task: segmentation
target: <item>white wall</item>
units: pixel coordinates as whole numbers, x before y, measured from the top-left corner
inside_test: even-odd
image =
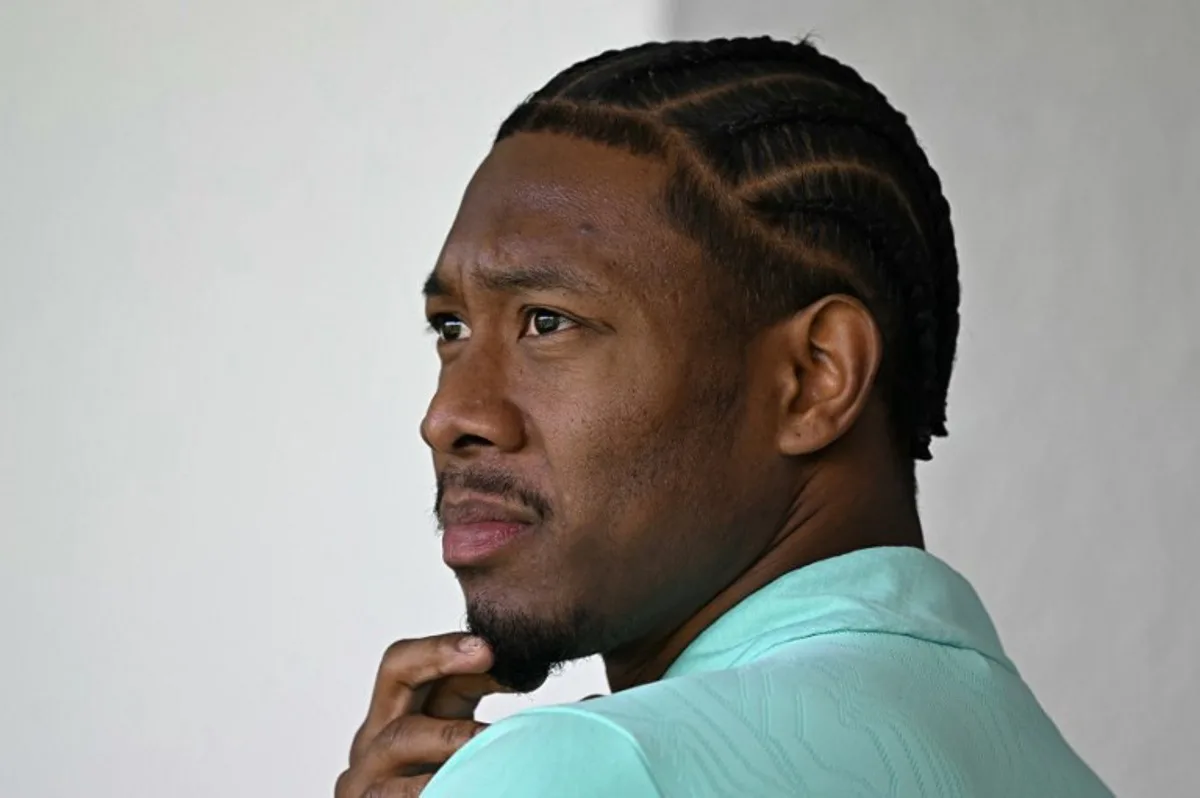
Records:
[[[0,797],[328,796],[367,698],[378,656],[391,639],[457,627],[462,602],[432,534],[430,466],[416,429],[436,374],[418,295],[470,174],[506,112],[560,68],[600,49],[642,41],[658,32],[658,5],[647,0],[456,2],[204,2],[6,0],[0,11]],[[574,699],[602,684],[591,665],[548,689],[542,699]]]
[[[992,610],[1007,647],[1068,738],[1120,796],[1200,796],[1195,760],[1200,712],[1200,592],[1193,570],[1200,553],[1200,322],[1200,4],[1190,1],[1010,0],[1004,4],[843,0],[689,0],[673,5],[671,35],[693,37],[769,32],[792,38],[815,30],[825,51],[856,66],[908,113],[946,183],[960,242],[964,324],[950,408],[951,437],[935,444],[935,461],[919,471],[929,545],[974,580]]]
[[[1069,737],[1121,795],[1190,795],[1197,692],[1198,594],[1187,569],[1196,556],[1199,354],[1195,307],[1200,299],[1200,115],[1195,97],[1199,22],[1195,3],[1046,3],[1024,0],[983,12],[981,4],[687,0],[661,20],[656,2],[206,2],[11,0],[0,4],[0,797],[327,796],[386,641],[458,625],[461,601],[431,533],[429,462],[415,430],[435,376],[417,295],[468,177],[505,112],[560,67],[602,49],[672,33],[822,32],[826,49],[860,67],[910,113],[948,184],[962,245],[965,324],[951,410],[952,435],[922,474],[931,545],[972,577],[992,607],[1010,650]],[[548,686],[538,700],[570,700],[602,684],[593,662]]]

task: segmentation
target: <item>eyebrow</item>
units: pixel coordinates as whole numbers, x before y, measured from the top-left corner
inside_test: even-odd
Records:
[[[603,291],[598,285],[581,274],[570,269],[545,263],[527,265],[501,270],[474,270],[472,277],[484,290],[501,293],[514,293],[557,290],[585,294],[599,294]],[[436,268],[424,283],[422,292],[425,298],[447,297],[455,292],[438,274]]]

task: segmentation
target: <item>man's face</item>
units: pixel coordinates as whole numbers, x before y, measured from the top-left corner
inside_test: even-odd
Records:
[[[694,243],[672,230],[660,213],[666,166],[613,149],[550,134],[520,134],[498,144],[474,177],[427,288],[427,313],[439,335],[440,378],[421,431],[434,453],[445,556],[466,594],[469,625],[496,649],[496,677],[522,689],[534,686],[560,661],[613,650],[649,636],[668,633],[746,567],[765,541],[753,534],[787,509],[771,498],[770,431],[753,422],[756,396],[742,346],[725,334],[716,312],[715,277]]]

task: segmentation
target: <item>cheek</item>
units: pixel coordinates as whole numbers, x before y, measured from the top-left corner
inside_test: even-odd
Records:
[[[684,352],[616,352],[543,375],[537,401],[531,393],[527,410],[536,445],[541,450],[563,519],[573,530],[604,529],[603,539],[632,535],[667,516],[682,519],[720,499],[715,493],[728,485],[721,477],[733,436],[733,402],[727,391],[713,390],[723,382],[712,374],[700,374],[684,365],[690,361]]]
[[[641,451],[659,435],[665,421],[663,407],[670,387],[659,381],[638,379],[631,367],[622,368],[616,363],[603,362],[588,368],[560,369],[542,384],[548,389],[526,405],[534,444],[545,459],[548,472],[564,509],[582,510],[596,501],[609,499],[613,492],[635,480],[629,469],[642,459]]]

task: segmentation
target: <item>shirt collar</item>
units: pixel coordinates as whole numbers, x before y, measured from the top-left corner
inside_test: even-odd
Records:
[[[783,575],[751,595],[715,621],[690,644],[666,672],[664,679],[696,672],[726,669],[761,657],[777,647],[800,639],[840,632],[870,632],[903,635],[955,647],[974,650],[1011,670],[1016,670],[1005,655],[993,625],[976,592],[964,578],[937,557],[919,549],[903,547],[880,547],[865,549],[814,563]]]

